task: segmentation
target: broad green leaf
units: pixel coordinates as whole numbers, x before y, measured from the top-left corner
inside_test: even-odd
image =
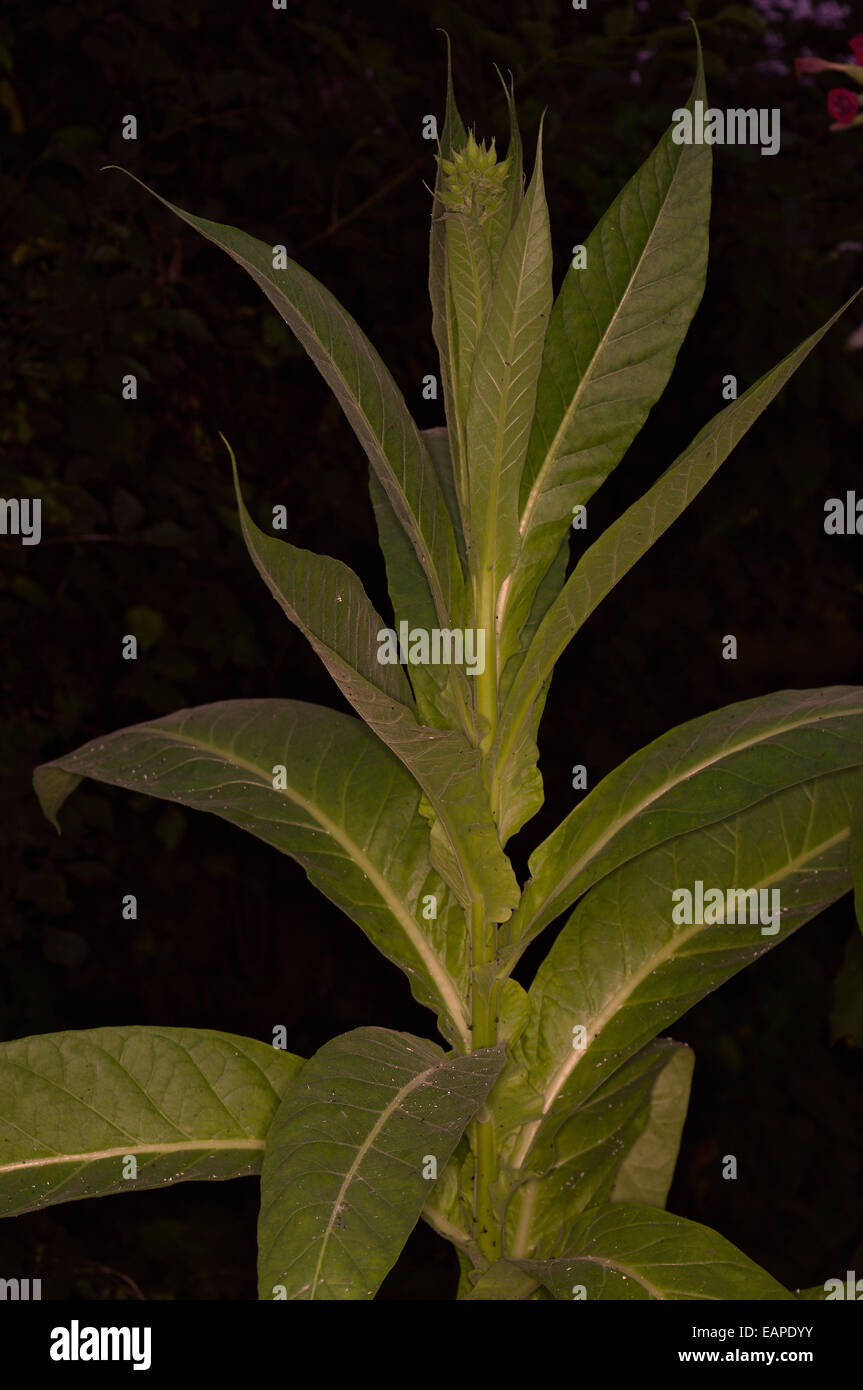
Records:
[[[536,765],[536,703],[570,640],[603,599],[685,509],[819,341],[861,291],[857,292],[822,326],[736,400],[720,411],[645,495],[612,524],[585,552],[540,624],[504,703],[493,747],[492,801],[504,844],[542,805],[542,784]]]
[[[778,791],[850,768],[863,767],[863,687],[834,687],[807,691],[783,691],[734,704],[684,723],[635,753],[600,782],[534,852],[529,861],[532,876],[517,913],[506,932],[521,947],[570,906],[597,880],[651,847],[693,830],[715,826]]]
[[[803,1290],[798,1290],[795,1295],[797,1299],[808,1301],[826,1301],[828,1298],[828,1290],[824,1284],[819,1284]]]
[[[710,992],[849,890],[848,844],[851,809],[860,793],[861,771],[855,768],[785,789],[716,824],[659,844],[600,880],[577,905],[537,973],[529,992],[531,1011],[527,1026],[511,1048],[514,1068],[523,1067],[525,1104],[535,1114],[520,1136],[512,1166],[537,1167],[553,1149],[557,1105],[581,1102],[638,1049]],[[572,1048],[573,1027],[584,1027],[588,1045],[578,1052]],[[690,893],[692,921],[684,921],[680,889]],[[722,907],[702,903],[705,892],[720,891]],[[746,900],[728,894],[754,891],[757,897]],[[756,922],[735,920],[759,912]]]
[[[191,215],[159,196],[133,175],[127,174],[178,217],[224,251],[250,274],[294,333],[334,393],[359,440],[423,568],[441,628],[461,624],[464,598],[463,579],[450,521],[433,468],[417,428],[392,377],[376,350],[350,315],[324,286],[281,252],[284,268],[274,269],[275,249],[235,228]]]
[[[675,1163],[683,1114],[675,1132],[666,1131],[667,1149],[662,1156],[650,1141],[667,1117],[667,1094],[684,1073],[687,1093],[692,1061],[690,1050],[668,1039],[655,1039],[626,1062],[586,1100],[569,1105],[559,1101],[549,1121],[549,1142],[526,1165],[514,1149],[526,1120],[542,1112],[527,1087],[512,1084],[512,1076],[502,1073],[490,1100],[498,1149],[501,1155],[501,1173],[495,1193],[498,1207],[505,1215],[505,1247],[510,1256],[552,1258],[566,1252],[569,1231],[585,1210],[612,1200],[636,1200],[635,1191],[627,1197],[621,1177],[625,1170],[643,1181],[641,1201],[656,1198],[655,1205],[662,1205]],[[656,1160],[656,1167],[649,1172],[646,1165]],[[618,1182],[622,1196],[614,1196]]]
[[[548,1262],[529,1260],[519,1261],[519,1267],[543,1282],[559,1301],[585,1297],[589,1300],[671,1300],[675,1301],[744,1300],[793,1301],[793,1295],[728,1241],[710,1228],[652,1207],[626,1203],[603,1206],[586,1213],[571,1235],[570,1249],[565,1257]]]
[[[4,1098],[0,1120],[0,1215],[9,1216],[68,1201],[153,1188],[189,1180],[219,1180],[259,1173],[268,1129],[280,1102],[303,1065],[303,1059],[257,1040],[209,1030],[164,1027],[122,1026],[28,1037],[0,1044],[0,1093]]]
[[[432,862],[463,904],[481,900],[489,920],[505,921],[519,900],[519,889],[511,864],[503,853],[490,812],[478,751],[456,730],[441,730],[420,724],[402,667],[379,662],[384,624],[373,608],[355,574],[341,562],[300,549],[266,534],[254,524],[243,502],[234,463],[234,472],[243,536],[254,563],[276,601],[309,640],[346,697],[368,725],[406,766],[422,789],[435,817],[430,839]]]
[[[534,1294],[540,1282],[537,1277],[527,1273],[517,1265],[508,1260],[503,1259],[497,1261],[480,1276],[470,1292],[465,1295],[465,1301],[526,1301]]]
[[[450,442],[453,474],[458,502],[458,513],[453,513],[453,519],[467,546],[469,531],[468,497],[464,432],[464,423],[457,406],[454,376],[456,357],[455,327],[449,288],[446,225],[443,206],[439,200],[443,180],[440,159],[451,159],[453,147],[460,148],[466,141],[467,135],[456,105],[452,81],[450,40],[447,34],[447,84],[445,117],[439,140],[438,161],[431,221],[429,267],[429,290],[432,309],[432,331],[439,355],[444,394],[446,416],[452,427]],[[460,529],[456,520],[457,514],[460,518]]]
[[[302,1068],[293,1099],[279,1108],[270,1130],[263,1169],[259,1237],[259,1286],[262,1299],[370,1300],[396,1260],[433,1190],[433,1172],[443,1170],[465,1128],[485,1098],[503,1062],[504,1049],[494,1048],[451,1058],[426,1040],[380,1028],[359,1028],[328,1043]]]
[[[653,1085],[650,1103],[650,1112],[646,1127],[622,1162],[611,1193],[611,1202],[637,1202],[650,1206],[665,1207],[673,1178],[688,1107],[694,1060],[692,1049],[681,1046],[673,1052]]]
[[[56,827],[59,808],[84,776],[216,814],[297,859],[316,886],[361,927],[378,949],[406,972],[416,998],[439,1013],[443,1034],[456,1045],[469,1043],[468,1011],[469,965],[465,918],[430,865],[428,827],[418,814],[419,788],[399,762],[360,721],[324,707],[293,701],[271,699],[228,701],[182,711],[99,738],[35,771],[34,784],[44,812]],[[426,920],[423,911],[430,894],[436,899],[437,919]]]
[[[585,243],[586,266],[570,265],[551,313],[536,396],[536,409],[520,488],[519,523],[521,546],[517,567],[507,586],[501,615],[503,661],[525,647],[522,629],[538,584],[570,529],[574,506],[584,505],[620,462],[668,382],[681,344],[702,296],[707,266],[712,151],[709,145],[674,143],[672,124],[637,173],[628,182]],[[706,98],[700,43],[696,76],[687,110]]]
[[[450,280],[450,302],[454,319],[455,360],[458,410],[463,419],[467,418],[470,386],[477,346],[488,315],[491,300],[492,262],[485,230],[478,217],[452,212],[446,215],[447,263]]]
[[[542,177],[542,134],[540,129],[533,178],[501,254],[494,281],[490,311],[477,348],[472,377],[466,432],[471,524],[471,569],[478,591],[485,596],[476,617],[488,630],[487,647],[491,647],[495,621],[494,600],[502,580],[515,563],[518,549],[518,491],[534,409],[543,342],[552,299],[550,231]]]

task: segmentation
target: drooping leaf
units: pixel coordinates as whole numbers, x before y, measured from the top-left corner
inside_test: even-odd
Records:
[[[651,1207],[628,1203],[603,1206],[586,1213],[573,1234],[567,1256],[548,1262],[529,1260],[519,1261],[519,1267],[543,1282],[559,1301],[573,1299],[629,1301],[650,1300],[696,1301],[719,1300],[752,1300],[793,1301],[793,1296],[781,1284],[716,1232],[707,1227]]]
[[[362,928],[380,951],[405,970],[416,998],[439,1013],[443,1034],[455,1044],[469,1042],[468,1014],[469,958],[463,915],[430,865],[428,827],[418,814],[419,788],[399,762],[359,720],[310,703],[271,699],[229,701],[185,710],[93,740],[74,752],[36,769],[33,781],[44,812],[56,827],[59,808],[84,776],[216,814],[299,860],[312,882]],[[422,910],[429,894],[435,897],[437,918],[426,921]]]
[[[423,726],[417,718],[410,689],[399,664],[381,663],[383,622],[373,609],[357,577],[341,562],[303,550],[266,534],[256,526],[242,501],[235,466],[234,471],[242,531],[251,557],[274,598],[311,643],[344,694],[363,719],[407,767],[423,791],[435,817],[431,835],[431,860],[463,905],[479,899],[490,921],[504,921],[518,901],[519,890],[512,867],[502,850],[490,811],[478,753],[459,732]]]
[[[394,1263],[463,1132],[490,1089],[505,1057],[502,1047],[451,1058],[426,1040],[380,1028],[359,1028],[324,1045],[302,1070],[292,1102],[280,1107],[271,1128],[263,1170],[259,1241],[259,1285],[261,1299],[370,1300]]]
[[[421,436],[389,371],[358,325],[329,291],[307,272],[282,253],[276,269],[274,248],[232,227],[193,216],[167,201],[125,170],[121,170],[171,211],[241,265],[264,292],[305,349],[332,390],[356,434],[424,570],[441,628],[462,623],[464,585],[451,523]]]
[[[685,509],[819,341],[857,296],[858,291],[831,318],[735,401],[729,404],[709,422],[659,480],[588,548],[540,623],[504,704],[493,748],[492,800],[504,844],[542,805],[542,785],[536,766],[536,704],[552,674],[556,662],[577,631],[603,599]]]
[[[507,933],[522,947],[607,873],[654,846],[701,827],[715,826],[783,789],[854,767],[863,767],[863,687],[834,687],[807,691],[783,691],[734,704],[681,724],[633,755],[600,782],[534,852],[529,861],[532,878]]]
[[[571,525],[574,506],[584,505],[619,463],[669,380],[678,352],[702,296],[707,266],[712,150],[708,144],[675,144],[673,124],[597,225],[585,244],[586,265],[569,267],[549,320],[536,399],[536,410],[520,488],[519,523],[521,546],[517,567],[507,587],[502,623],[503,661],[525,648],[522,629],[537,587]],[[698,44],[696,77],[687,110],[706,98],[701,50]]]
[[[860,788],[861,770],[854,768],[784,789],[717,824],[659,844],[601,879],[582,899],[557,938],[528,991],[532,1010],[526,1027],[512,1047],[513,1068],[523,1067],[524,1102],[535,1114],[521,1133],[514,1162],[536,1167],[553,1149],[557,1103],[573,1104],[587,1098],[624,1061],[698,1001],[849,890],[848,846],[850,814]],[[572,1050],[573,1026],[583,1026],[588,1040],[584,1050]],[[704,894],[718,890],[722,900],[709,898],[704,909]],[[687,923],[684,892],[689,894],[690,919]]]
[[[209,1030],[135,1026],[123,1026],[28,1037],[0,1044],[0,1215],[9,1216],[63,1202],[116,1193],[138,1191],[189,1180],[219,1180],[259,1173],[268,1129],[279,1104],[302,1067],[303,1059],[257,1040]]]

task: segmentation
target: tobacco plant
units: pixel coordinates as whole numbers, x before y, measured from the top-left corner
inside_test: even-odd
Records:
[[[405,974],[415,998],[432,1011],[443,1043],[379,1027],[354,1028],[305,1060],[286,1050],[286,1037],[261,1040],[181,1027],[113,1027],[24,1038],[0,1047],[0,1198],[4,1214],[165,1183],[260,1174],[259,1287],[261,1299],[372,1299],[420,1217],[456,1248],[463,1299],[791,1299],[793,1295],[716,1232],[665,1211],[694,1068],[691,1050],[659,1035],[691,1006],[852,888],[851,827],[863,787],[863,688],[787,690],[735,704],[671,729],[601,780],[533,852],[521,886],[504,847],[543,805],[536,735],[555,662],[603,598],[678,517],[843,311],[839,312],[713,418],[640,499],[593,539],[585,507],[631,445],[666,384],[703,289],[708,251],[711,145],[674,143],[671,126],[577,253],[555,299],[540,131],[526,188],[513,86],[504,84],[511,131],[506,158],[464,130],[449,71],[431,218],[429,285],[447,426],[420,432],[376,349],[328,290],[283,253],[237,230],[165,205],[239,263],[267,295],[329,384],[363,447],[392,606],[391,624],[374,610],[357,575],[338,560],[299,549],[255,524],[234,476],[243,541],[272,596],[310,642],[359,718],[291,699],[231,700],[179,711],[102,737],[35,770],[35,789],[51,822],[84,776],[213,813],[288,854]],[[564,924],[527,990],[512,977],[525,947],[560,918]],[[706,100],[700,50],[690,103]],[[584,541],[569,573],[570,540]]]

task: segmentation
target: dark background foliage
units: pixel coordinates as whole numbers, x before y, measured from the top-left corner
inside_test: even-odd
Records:
[[[402,977],[287,859],[214,819],[88,783],[67,803],[60,839],[40,816],[30,785],[31,769],[102,732],[221,697],[286,696],[342,706],[337,689],[265,592],[241,545],[220,429],[232,442],[255,514],[286,504],[292,542],[341,557],[362,575],[378,607],[387,604],[361,450],[323,383],[268,304],[242,272],[105,163],[123,164],[179,205],[280,244],[337,294],[382,352],[423,426],[441,422],[441,408],[419,399],[422,375],[436,370],[425,281],[433,147],[421,139],[422,116],[442,111],[445,27],[452,36],[458,98],[464,119],[505,146],[505,107],[493,63],[512,70],[528,150],[546,107],[545,157],[558,286],[569,258],[687,98],[693,70],[693,34],[679,5],[591,1],[583,14],[556,0],[511,5],[424,0],[369,6],[205,0],[71,0],[54,8],[7,0],[0,23],[0,217],[2,221],[0,495],[43,498],[43,541],[37,548],[0,538],[3,808],[0,1033],[4,1037],[132,1022],[212,1027],[269,1039],[280,1022],[302,1056],[342,1030],[375,1023],[427,1034],[431,1017],[414,1002]],[[586,762],[591,783],[670,726],[729,702],[784,688],[860,683],[863,654],[859,538],[824,536],[823,503],[859,482],[863,355],[846,346],[863,308],[848,313],[683,517],[606,601],[557,668],[541,742],[548,806],[515,842],[519,863],[572,805],[571,765]],[[703,2],[689,5],[701,28],[711,104],[781,108],[782,153],[717,148],[708,287],[668,391],[627,459],[590,506],[593,535],[642,492],[721,405],[721,377],[734,372],[743,391],[863,282],[860,176],[863,130],[829,133],[824,78],[795,81],[790,62],[800,52],[846,62],[851,6]],[[850,896],[692,1011],[670,1031],[696,1047],[695,1084],[670,1209],[715,1226],[792,1287],[808,1285],[863,1262],[861,1024],[852,986],[857,932]],[[254,1299],[254,1181],[79,1202],[3,1223],[0,1273],[41,1276],[46,1298]],[[449,1298],[456,1282],[451,1251],[421,1225],[381,1294],[391,1299]],[[138,633],[138,662],[121,660],[121,637]],[[123,894],[138,895],[138,922],[120,919]],[[522,964],[525,984],[551,939],[548,935]],[[121,400],[121,377],[138,375],[139,400]],[[738,661],[721,659],[723,634],[738,636]],[[738,1156],[738,1181],[721,1179],[723,1155]],[[125,114],[138,116],[137,142],[120,138]],[[838,986],[852,1002],[830,1030]]]

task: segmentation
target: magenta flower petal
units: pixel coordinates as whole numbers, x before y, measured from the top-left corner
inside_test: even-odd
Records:
[[[849,45],[856,65],[863,66],[863,34],[859,34],[852,37],[849,41]]]
[[[857,95],[847,89],[835,88],[830,90],[827,96],[827,107],[828,113],[841,127],[852,123],[859,113],[859,101]]]

